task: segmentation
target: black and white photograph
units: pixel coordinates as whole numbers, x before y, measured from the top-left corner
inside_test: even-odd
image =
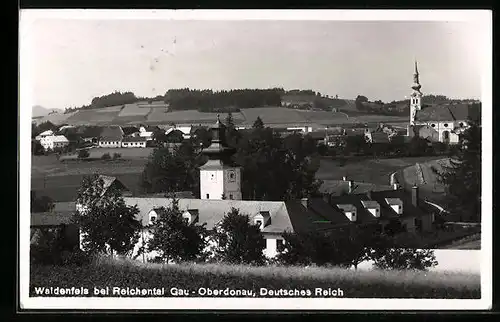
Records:
[[[64,309],[79,310],[464,310],[492,308],[492,11],[482,10],[29,10],[20,12],[19,191],[19,308],[39,311]]]

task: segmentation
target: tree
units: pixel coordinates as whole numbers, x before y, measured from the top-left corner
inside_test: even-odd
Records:
[[[37,197],[35,191],[31,191],[31,212],[49,212],[53,210],[55,205],[53,199],[47,196],[45,196]]]
[[[384,249],[380,249],[372,254],[372,258],[374,261],[374,266],[380,269],[403,270],[411,269],[418,270],[426,270],[438,264],[435,257],[433,250],[425,249],[395,248],[388,248]]]
[[[262,129],[264,128],[264,124],[261,118],[258,116],[256,120],[254,121],[253,126],[254,129]]]
[[[221,261],[233,264],[263,264],[265,259],[263,252],[266,246],[266,242],[262,235],[258,226],[250,224],[248,215],[244,215],[240,214],[238,209],[232,208],[230,212],[225,215],[221,222],[216,225],[208,241],[210,256],[213,260]]]
[[[178,206],[178,199],[173,199],[172,205],[168,208],[162,207],[154,211],[157,213],[157,219],[150,228],[153,238],[148,241],[147,248],[150,251],[158,251],[162,259],[168,263],[171,261],[177,262],[184,261],[191,261],[195,260],[200,256],[205,245],[205,231],[204,226],[200,226],[186,223]]]
[[[481,218],[481,129],[477,124],[473,123],[462,135],[459,149],[456,149],[449,161],[450,165],[443,165],[442,170],[432,169],[438,175],[438,181],[446,186],[446,198],[445,202],[447,211],[458,216],[462,220],[480,222]]]
[[[191,191],[196,195],[199,195],[199,174],[198,167],[203,161],[203,156],[197,155],[191,143],[187,142],[183,142],[179,147],[169,148],[155,148],[151,154],[142,174],[140,184],[144,191],[148,193],[166,192]]]
[[[367,103],[368,102],[368,98],[367,97],[362,95],[358,95],[355,100],[355,105],[358,110],[361,110],[366,109],[363,103]]]
[[[415,136],[411,138],[408,148],[408,154],[413,157],[422,156],[428,154],[432,148],[429,147],[429,143],[427,140],[417,136]]]
[[[43,155],[44,153],[44,149],[40,142],[37,140],[32,140],[32,145],[31,143],[32,150],[32,154],[35,155]]]
[[[85,159],[89,157],[90,155],[89,151],[87,150],[89,149],[82,149],[78,151],[78,158],[81,159]]]
[[[106,189],[104,187],[104,181],[96,175],[85,177],[77,194],[77,204],[83,205],[85,209],[79,209],[75,215],[74,221],[80,228],[82,232],[82,243],[84,251],[91,254],[106,253],[110,251],[113,256],[114,251],[118,254],[125,254],[133,249],[139,238],[139,232],[142,226],[140,221],[135,218],[139,213],[139,209],[135,206],[131,207],[125,204],[120,192],[116,187],[112,185]]]

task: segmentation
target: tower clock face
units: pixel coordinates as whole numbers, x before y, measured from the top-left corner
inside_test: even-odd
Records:
[[[234,170],[230,170],[228,173],[229,182],[235,182],[236,180],[236,174]]]

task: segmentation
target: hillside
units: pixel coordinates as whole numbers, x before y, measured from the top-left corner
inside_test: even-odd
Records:
[[[56,109],[49,109],[39,105],[36,105],[32,107],[32,117],[37,118],[46,116],[52,113],[59,113],[63,111]]]

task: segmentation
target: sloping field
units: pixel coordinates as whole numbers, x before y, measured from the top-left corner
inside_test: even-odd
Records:
[[[300,114],[305,120],[312,122],[327,124],[341,124],[351,122],[347,114],[339,112],[317,111],[303,111],[297,110],[299,111],[295,111]]]
[[[117,111],[110,111],[98,112],[95,110],[80,110],[73,115],[67,119],[67,122],[73,124],[94,124],[98,125],[111,123],[118,115],[121,112]]]
[[[101,113],[116,112],[120,112],[124,106],[125,105],[118,105],[116,106],[112,106],[103,108],[95,109],[94,111],[97,113]]]
[[[245,124],[253,124],[258,117],[260,117],[264,123],[304,123],[308,122],[306,118],[295,110],[281,107],[264,107],[262,108],[258,108],[242,109],[241,111],[245,119]]]
[[[45,116],[41,118],[36,118],[38,119],[34,120],[37,124],[43,123],[49,121],[54,124],[57,125],[62,124],[67,122],[67,119],[71,117],[77,113],[78,112],[73,112],[65,114],[61,112],[62,113],[55,113]]]
[[[215,122],[217,117],[217,113],[203,113],[196,110],[177,111],[167,112],[163,109],[153,109],[153,111],[148,115],[147,120],[150,123],[156,122],[160,123],[164,123],[173,122],[180,123]],[[239,113],[232,113],[233,120],[236,122],[243,120],[245,118]],[[225,120],[227,113],[220,113],[220,117],[221,121]]]
[[[134,115],[136,116],[130,115],[132,116],[117,116],[117,117],[113,119],[111,123],[115,125],[130,125],[143,124],[147,122],[147,115]]]
[[[125,106],[120,112],[118,116],[120,117],[137,116],[144,116],[148,115],[151,111],[151,108],[147,107],[140,107],[136,104],[126,104]]]

